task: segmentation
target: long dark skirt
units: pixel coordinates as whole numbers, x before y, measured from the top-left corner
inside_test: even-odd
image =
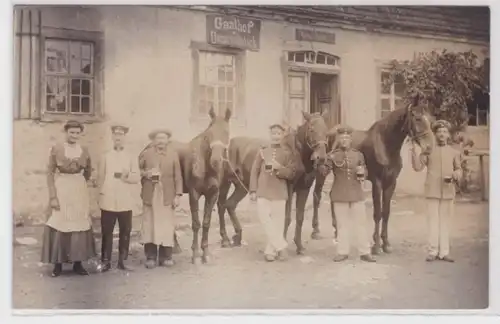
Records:
[[[56,230],[49,226],[45,226],[43,238],[42,256],[41,261],[44,263],[66,263],[80,261],[85,261],[96,256],[96,248],[92,228],[86,231],[74,232],[61,232]]]

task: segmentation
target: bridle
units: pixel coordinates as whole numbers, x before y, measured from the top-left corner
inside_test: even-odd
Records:
[[[404,125],[408,131],[408,136],[411,142],[416,142],[418,143],[420,138],[427,136],[431,132],[428,130],[423,132],[415,133],[413,132],[412,125],[412,121],[410,116],[412,111],[412,109],[411,111],[412,106],[411,103],[408,107],[405,119],[405,121]]]
[[[210,142],[209,145],[211,152],[214,147],[221,147],[223,148],[223,152],[226,152],[226,156],[227,154],[228,156],[229,146],[230,145],[226,144],[220,140],[217,140]],[[221,153],[221,158],[222,160],[226,160],[227,158],[224,157],[223,153]]]
[[[306,144],[311,150],[315,150],[318,146],[322,144],[325,145],[325,149],[327,148],[328,144],[329,143],[325,140],[314,141],[314,143],[311,139],[312,126],[308,124],[305,135],[305,140]],[[312,121],[307,122],[310,124],[311,122]],[[319,117],[317,118],[321,118],[323,117]]]

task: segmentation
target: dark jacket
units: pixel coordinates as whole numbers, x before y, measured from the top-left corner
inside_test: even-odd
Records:
[[[172,204],[176,195],[182,195],[183,191],[183,184],[181,171],[178,154],[170,145],[168,145],[166,151],[161,153],[157,151],[155,147],[151,147],[142,152],[139,158],[139,168],[141,172],[141,183],[142,185],[141,196],[144,205],[151,205],[155,185],[153,181],[143,176],[145,172],[153,168],[158,168],[160,171],[160,181],[163,185],[164,203],[166,205]]]
[[[280,145],[264,145],[259,151],[253,164],[250,177],[250,192],[256,192],[258,197],[273,200],[286,200],[288,196],[287,180],[292,180],[296,174],[292,153],[287,149]],[[266,163],[270,163],[274,158],[282,167],[273,171],[266,170]]]
[[[345,151],[340,149],[335,150],[328,155],[328,165],[332,168],[334,175],[334,182],[330,194],[331,202],[354,202],[363,201],[365,197],[362,187],[362,183],[357,179],[356,172],[356,167],[361,166],[366,169],[364,157],[362,153],[355,149],[351,148]]]

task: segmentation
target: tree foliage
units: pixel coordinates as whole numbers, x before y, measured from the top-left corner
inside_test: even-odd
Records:
[[[404,102],[415,104],[420,103],[427,104],[432,115],[439,119],[448,120],[453,126],[453,131],[460,131],[464,129],[468,121],[467,103],[471,101],[475,93],[488,92],[488,72],[482,63],[472,51],[464,52],[449,52],[445,50],[441,52],[434,51],[425,53],[419,53],[412,61],[392,61],[390,65],[391,76],[387,82],[393,82],[397,80],[405,83]]]

